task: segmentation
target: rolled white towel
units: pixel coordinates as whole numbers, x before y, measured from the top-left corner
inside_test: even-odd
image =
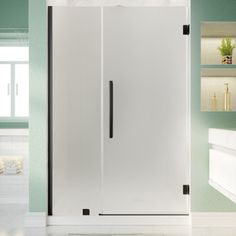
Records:
[[[4,173],[6,175],[14,175],[19,174],[22,172],[19,170],[5,170]]]

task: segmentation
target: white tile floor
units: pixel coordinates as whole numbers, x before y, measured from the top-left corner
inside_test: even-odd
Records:
[[[27,209],[26,206],[20,205],[0,205],[0,236],[79,236],[86,236],[86,228],[76,227],[59,227],[37,228],[23,228],[24,215]],[[151,228],[149,228],[148,234],[122,234],[113,234],[116,236],[236,236],[236,228],[200,228],[174,227],[153,227],[153,233]],[[96,233],[92,236],[103,236],[100,234]],[[104,236],[109,236],[112,234],[107,234]]]

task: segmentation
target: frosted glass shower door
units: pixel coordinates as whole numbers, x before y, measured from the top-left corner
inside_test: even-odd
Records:
[[[188,184],[188,142],[187,135],[188,119],[187,115],[188,111],[187,55],[187,48],[188,36],[183,35],[183,26],[186,22],[186,7],[106,7],[104,11],[103,22],[104,40],[103,44],[104,50],[104,72],[103,89],[104,93],[103,152],[103,166],[102,189],[103,195],[102,214],[188,214],[188,195],[183,195],[183,185]]]
[[[98,215],[100,203],[100,182],[101,178],[100,171],[100,153],[101,137],[100,132],[101,102],[101,10],[97,7],[90,8],[86,7],[81,8],[77,7],[53,7],[52,12],[52,60],[51,96],[52,110],[51,122],[52,168],[52,214],[58,216],[69,216],[82,215],[83,209],[88,208],[92,214]]]

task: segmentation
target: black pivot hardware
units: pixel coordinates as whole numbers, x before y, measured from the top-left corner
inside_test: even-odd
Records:
[[[185,195],[189,195],[190,191],[190,186],[188,185],[183,185],[183,194]]]
[[[190,33],[190,25],[183,25],[183,35],[189,35]]]
[[[82,209],[82,214],[85,215],[90,215],[90,209]]]

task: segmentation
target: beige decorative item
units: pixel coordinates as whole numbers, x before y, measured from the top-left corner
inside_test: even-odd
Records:
[[[231,111],[231,93],[229,92],[229,88],[228,83],[223,84],[225,85],[224,97],[223,106],[224,104],[223,110],[226,111]]]
[[[211,111],[217,111],[217,100],[215,92],[211,99]]]
[[[232,64],[232,56],[234,48],[236,48],[236,44],[232,44],[232,41],[230,37],[225,37],[227,38],[223,38],[221,42],[221,46],[219,47],[218,48],[218,49],[220,52],[222,56],[222,64]]]
[[[222,64],[232,64],[232,55],[224,55],[226,56],[222,56]]]

